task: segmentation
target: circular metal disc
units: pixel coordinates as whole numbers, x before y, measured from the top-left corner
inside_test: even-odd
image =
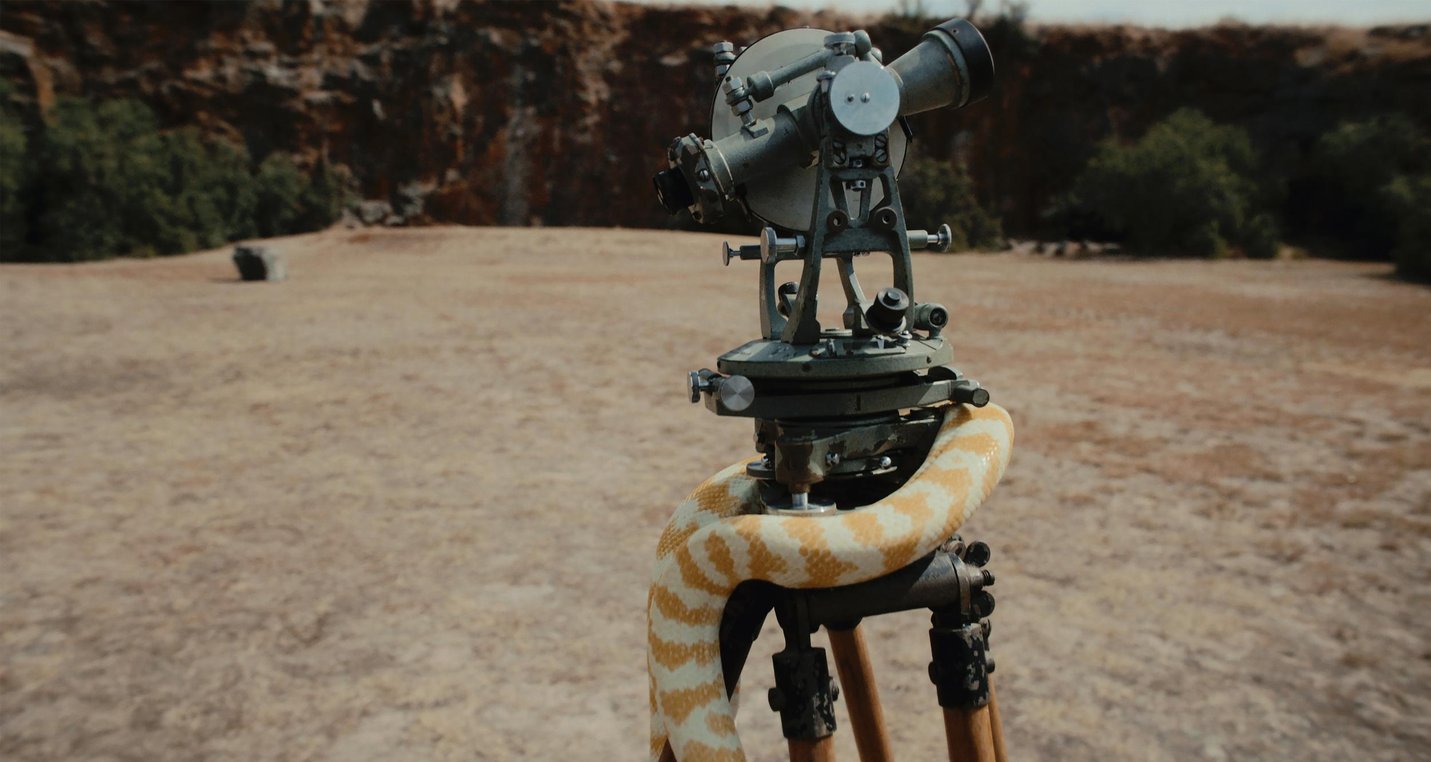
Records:
[[[894,78],[877,63],[857,61],[840,70],[830,84],[830,103],[832,113],[841,126],[855,135],[872,136],[890,127],[898,116],[899,102],[899,90]]]
[[[755,392],[753,384],[748,378],[740,375],[731,375],[722,381],[717,389],[722,405],[734,412],[740,412],[749,408],[755,399]]]
[[[789,230],[805,231],[810,228],[816,190],[816,166],[795,167],[762,178],[745,188],[745,201],[751,212],[769,224]],[[775,33],[757,41],[740,54],[726,75],[746,77],[761,71],[771,71],[823,49],[829,31],[817,29],[792,29]],[[778,88],[772,97],[754,105],[753,112],[757,119],[772,117],[780,105],[789,104],[793,108],[804,103],[817,86],[819,70],[802,76]],[[743,122],[730,111],[723,92],[718,89],[712,106],[711,139],[716,141],[740,131]],[[897,174],[905,159],[907,140],[903,130],[896,125],[890,129],[888,149],[891,163]],[[875,185],[872,203],[883,200],[883,192]]]

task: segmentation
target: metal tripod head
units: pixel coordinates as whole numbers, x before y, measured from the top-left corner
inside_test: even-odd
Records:
[[[714,46],[720,89],[713,104],[711,138],[688,135],[674,140],[667,152],[668,167],[653,178],[659,200],[672,214],[685,207],[697,221],[711,222],[738,205],[766,223],[758,243],[725,248],[725,260],[759,261],[761,337],[720,356],[716,368],[690,372],[690,396],[716,413],[755,418],[758,459],[747,470],[763,484],[768,509],[802,511],[856,505],[897,487],[917,468],[937,428],[938,416],[930,407],[949,401],[986,404],[989,394],[948,366],[953,354],[942,334],[951,315],[940,303],[916,302],[910,250],[946,250],[952,237],[947,224],[935,231],[908,230],[896,180],[911,136],[903,117],[936,108],[964,106],[985,96],[993,83],[993,61],[983,37],[969,22],[955,18],[927,31],[918,46],[886,67],[867,33],[798,29],[771,34],[738,53],[728,41]],[[845,304],[839,327],[821,326],[817,313],[821,269],[827,259],[838,268]],[[855,275],[856,259],[874,254],[892,258],[892,283],[869,295]],[[800,282],[778,283],[775,267],[786,260],[801,262]]]

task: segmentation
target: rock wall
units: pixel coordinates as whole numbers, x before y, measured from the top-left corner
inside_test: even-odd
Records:
[[[323,155],[352,169],[364,198],[386,200],[412,221],[506,224],[667,226],[673,223],[654,202],[649,180],[672,137],[706,130],[714,81],[709,44],[722,38],[743,43],[788,26],[866,27],[890,60],[913,44],[927,23],[727,6],[663,8],[586,0],[566,3],[378,2],[312,0],[194,3],[54,2],[7,0],[0,18],[0,72],[36,112],[60,94],[140,98],[171,125],[192,124],[246,143],[255,155],[286,149],[311,162]],[[1431,128],[1431,37],[1424,26],[1371,30],[1228,27],[1176,32],[1133,28],[1042,28],[1030,36],[1005,23],[988,30],[1000,67],[1000,85],[990,101],[962,111],[919,116],[914,125],[921,152],[969,161],[980,191],[1014,230],[1029,230],[1103,137],[1135,135],[1179,106],[1196,105],[1215,119],[1244,125],[1274,161],[1297,168],[1318,134],[1343,119],[1401,110]]]

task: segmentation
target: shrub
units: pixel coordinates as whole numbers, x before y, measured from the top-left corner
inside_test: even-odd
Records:
[[[256,175],[256,197],[254,221],[259,236],[267,237],[293,231],[300,216],[299,200],[306,189],[305,177],[286,154],[275,153],[270,155],[259,165]]]
[[[1431,280],[1431,174],[1413,177],[1403,176],[1397,177],[1383,189],[1382,195],[1397,217],[1396,242],[1392,253],[1398,274],[1410,279]]]
[[[332,165],[324,159],[318,163],[313,172],[307,179],[307,184],[299,199],[298,229],[304,231],[324,229],[337,221],[349,200],[348,189],[351,183],[351,177],[345,167]]]
[[[1402,217],[1414,211],[1402,203],[1417,184],[1416,178],[1431,174],[1431,139],[1404,115],[1392,114],[1356,122],[1344,123],[1320,138],[1313,154],[1314,177],[1310,188],[1312,215],[1317,231],[1340,243],[1345,253],[1362,258],[1387,259],[1398,246]]]
[[[125,253],[135,248],[133,238],[125,233],[126,220],[140,239],[153,238],[133,228],[144,227],[151,216],[151,205],[160,202],[156,165],[158,131],[151,112],[130,101],[109,102],[96,109],[85,101],[66,98],[56,103],[41,142],[38,176],[43,205],[38,216],[39,236],[50,259],[85,260]]]
[[[1256,181],[1256,157],[1246,132],[1236,128],[1217,125],[1195,110],[1183,109],[1151,128],[1141,140],[1131,146],[1105,140],[1077,180],[1067,203],[1071,214],[1094,218],[1103,230],[1124,240],[1135,253],[1214,257],[1227,255],[1236,247],[1249,256],[1273,257],[1277,248],[1277,231],[1272,217],[1259,211],[1264,193]]]
[[[343,168],[321,163],[310,180],[285,154],[273,153],[255,170],[244,147],[206,138],[192,128],[162,132],[152,111],[135,100],[115,100],[96,104],[69,97],[58,101],[37,141],[39,150],[29,150],[18,117],[5,107],[0,112],[0,259],[17,259],[29,256],[53,260],[86,260],[125,254],[144,256],[185,252],[259,234],[269,236],[319,229],[335,221],[346,199],[347,176]]]
[[[972,181],[962,164],[949,164],[909,155],[899,175],[899,193],[909,228],[934,230],[942,223],[950,224],[953,236],[951,250],[999,247],[1002,243],[1002,228],[999,219],[981,206],[976,198]]]

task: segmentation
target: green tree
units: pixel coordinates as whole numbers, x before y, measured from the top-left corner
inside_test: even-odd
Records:
[[[901,169],[899,180],[900,197],[909,227],[933,230],[943,223],[949,224],[953,235],[951,250],[963,250],[973,248],[995,248],[1002,244],[1002,227],[999,219],[979,204],[974,192],[973,182],[962,164],[949,164],[909,155]]]
[[[1246,132],[1233,127],[1217,125],[1198,112],[1184,108],[1152,128],[1133,146],[1106,140],[1077,179],[1068,203],[1074,212],[1093,216],[1108,233],[1124,238],[1133,252],[1193,256],[1225,256],[1236,246],[1249,257],[1272,257],[1277,251],[1276,224],[1270,215],[1263,211],[1265,192],[1257,185],[1257,159]]]

